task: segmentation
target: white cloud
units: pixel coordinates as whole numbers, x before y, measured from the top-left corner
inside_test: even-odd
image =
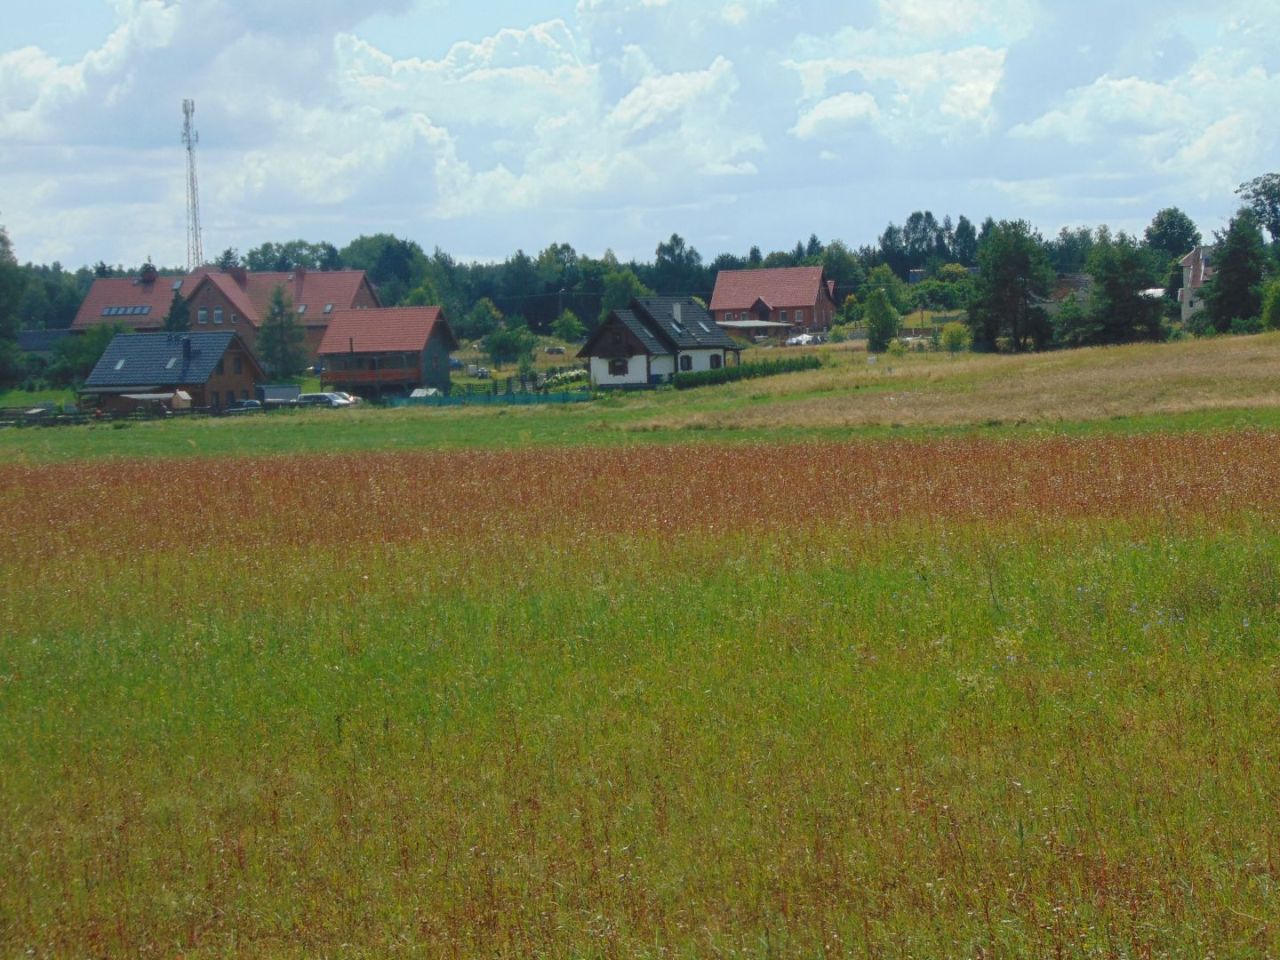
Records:
[[[866,120],[875,121],[879,116],[879,111],[875,98],[867,93],[844,93],[820,101],[799,118],[791,133],[802,140],[816,139],[832,128],[851,125]]]

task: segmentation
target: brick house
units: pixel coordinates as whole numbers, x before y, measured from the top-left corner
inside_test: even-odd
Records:
[[[113,339],[87,379],[81,393],[83,402],[109,412],[125,412],[156,403],[172,407],[174,397],[180,392],[188,396],[192,406],[217,410],[225,409],[231,402],[253,398],[255,384],[266,379],[260,365],[234,331],[215,332],[119,334]]]
[[[251,351],[275,289],[282,286],[305,331],[305,346],[308,358],[314,358],[333,312],[342,310],[380,307],[376,292],[363,270],[314,271],[298,268],[289,272],[251,273],[239,267],[225,271],[204,267],[184,277],[160,277],[153,268],[133,278],[96,278],[70,329],[80,332],[102,323],[118,323],[137,332],[161,332],[175,292],[184,297],[188,303],[190,328],[193,332],[232,329]]]
[[[187,296],[192,331],[213,330],[225,327],[233,328],[251,350],[255,348],[258,331],[267,315],[273,293],[279,286],[290,301],[305,334],[304,346],[309,360],[316,357],[330,321],[336,311],[381,307],[376,292],[363,270],[309,271],[300,267],[286,273],[251,273],[240,268],[198,275]]]
[[[450,388],[449,353],[459,346],[440,308],[435,306],[334,310],[318,350],[318,357],[323,367],[321,382],[326,389],[339,389],[366,395],[380,395],[386,392],[407,393],[418,387],[433,387],[448,394]]]
[[[744,330],[757,326],[761,329],[789,329],[803,332],[827,329],[833,324],[836,312],[834,281],[827,281],[822,267],[796,267],[749,270],[723,270],[718,273],[709,310],[716,322]]]

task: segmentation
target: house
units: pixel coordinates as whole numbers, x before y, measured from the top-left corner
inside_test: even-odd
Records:
[[[321,379],[323,387],[363,394],[408,393],[418,387],[431,387],[446,393],[451,389],[449,353],[460,346],[439,307],[400,307],[391,308],[334,310],[318,350],[318,358],[323,368]]]
[[[233,327],[251,350],[255,348],[257,334],[268,313],[273,294],[278,287],[289,300],[305,333],[304,345],[308,358],[315,358],[333,315],[339,311],[381,307],[375,290],[363,270],[311,271],[299,267],[289,272],[251,273],[241,268],[203,273],[197,276],[188,296],[191,330],[216,329],[223,325]]]
[[[160,278],[154,268],[146,269],[136,278],[96,278],[71,327],[79,332],[101,323],[119,323],[137,332],[162,331],[175,293],[187,300],[191,331],[233,329],[250,350],[254,350],[258,331],[266,317],[274,291],[281,287],[305,332],[304,346],[310,359],[315,356],[331,316],[338,310],[380,307],[376,291],[363,270],[313,271],[300,267],[292,271],[252,273],[241,268],[222,270],[205,267],[185,277]]]
[[[158,403],[172,407],[184,392],[194,407],[222,410],[235,401],[253,398],[255,383],[266,379],[260,365],[234,331],[119,334],[113,339],[87,379],[81,393],[82,401],[107,412],[127,412]]]
[[[148,264],[137,277],[95,278],[70,327],[73,332],[81,333],[101,324],[116,324],[137,332],[162,331],[175,291],[181,291],[190,278],[176,277],[161,277],[153,266]]]
[[[800,332],[828,329],[832,324],[837,310],[834,281],[826,280],[822,266],[747,270],[723,270],[718,273],[709,311],[717,322],[731,329],[765,331],[790,329]]]
[[[1215,271],[1212,263],[1213,249],[1205,246],[1198,246],[1179,261],[1183,271],[1183,282],[1178,294],[1178,300],[1181,306],[1181,320],[1185,323],[1197,312],[1205,307],[1201,288],[1213,277]]]
[[[719,369],[727,364],[731,355],[735,364],[741,358],[738,346],[699,303],[691,299],[657,297],[633,300],[629,308],[612,311],[578,353],[577,357],[589,360],[591,380],[597,387],[634,387],[654,385],[670,380],[674,373]]]

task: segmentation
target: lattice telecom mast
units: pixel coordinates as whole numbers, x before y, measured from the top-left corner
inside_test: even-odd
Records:
[[[187,149],[187,266],[189,271],[194,271],[203,264],[203,258],[201,234],[195,148],[198,141],[198,134],[193,127],[194,101],[190,99],[183,99],[184,122],[182,140]]]

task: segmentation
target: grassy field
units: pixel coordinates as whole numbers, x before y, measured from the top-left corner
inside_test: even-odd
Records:
[[[1274,956],[1280,948],[1280,440],[1266,377],[1280,340],[1210,342],[1199,374],[1179,346],[1056,357],[909,362],[889,375],[849,352],[811,375],[553,411],[324,411],[291,417],[7,432],[0,470],[0,956],[797,957],[832,956]],[[907,384],[974,403],[970,417],[882,423],[843,394],[874,398]],[[1149,366],[1183,378],[1179,409],[1141,415]],[[835,422],[797,431],[794,410],[822,395],[844,409]],[[1060,401],[1024,424],[1012,409],[1040,380]],[[776,422],[735,421],[733,392]],[[1072,407],[1105,419],[1070,421]]]
[[[288,415],[93,426],[65,429],[0,431],[0,459],[31,462],[91,458],[256,455],[398,449],[517,448],[532,445],[795,441],[889,436],[926,437],[978,431],[998,436],[1036,434],[1280,426],[1280,334],[1203,341],[1082,350],[1023,356],[915,354],[870,365],[863,350],[846,344],[817,347],[825,362],[821,370],[698,390],[615,395],[585,405],[521,408],[300,411]],[[768,358],[779,350],[752,350],[751,358]]]

